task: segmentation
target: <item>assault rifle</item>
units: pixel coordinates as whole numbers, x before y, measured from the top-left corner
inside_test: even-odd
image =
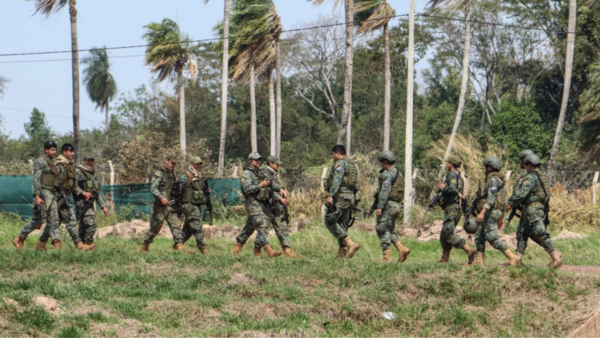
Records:
[[[358,205],[361,201],[361,199],[359,197],[357,200],[356,198],[354,205],[351,209],[351,215],[350,220],[348,224],[348,228],[351,228],[354,224],[358,217],[356,217],[356,213],[358,212],[362,212],[362,209],[358,207]]]
[[[506,219],[507,220],[507,224],[510,224],[513,218],[515,217],[519,218],[521,217],[518,213],[517,215],[517,211],[521,211],[522,214],[522,207],[518,206],[520,207],[513,207],[509,215]]]
[[[370,217],[371,217],[377,208],[377,206],[379,202],[379,187],[374,195],[374,200],[372,205],[369,210],[368,215]]]
[[[94,201],[98,200],[99,194],[96,192],[92,192],[93,197],[86,201],[85,202],[79,213],[77,215],[76,220],[79,221],[81,220],[87,211],[89,209],[93,207],[94,203]]]
[[[439,204],[439,200],[441,199],[442,195],[441,190],[438,190],[437,194],[434,196],[428,205],[426,211],[424,215],[428,215],[427,214],[430,210],[430,209]]]
[[[202,190],[205,196],[204,202],[205,206],[205,210],[210,214],[210,220],[209,224],[212,225],[213,218],[212,220],[213,215],[212,212],[213,208],[211,199],[211,195],[210,188],[208,183],[208,179],[204,179],[201,186],[201,190]]]
[[[182,205],[183,193],[181,187],[181,185],[177,182],[175,182],[173,186],[171,191],[171,195],[172,199],[169,202],[169,206],[173,207],[174,210],[178,215],[181,219],[183,212]]]
[[[71,200],[70,196],[68,195],[63,187],[59,187],[58,189],[59,199],[63,199],[64,202],[67,207],[70,208],[72,207]]]
[[[480,200],[484,198],[487,198],[487,193],[483,194],[481,186],[480,186],[477,192],[477,196],[473,199],[469,208],[465,214],[467,218],[472,215],[477,216],[475,213],[475,208]],[[502,183],[498,188],[498,192],[504,188],[505,184],[506,183]]]

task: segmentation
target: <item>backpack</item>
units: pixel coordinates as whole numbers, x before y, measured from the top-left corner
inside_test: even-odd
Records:
[[[458,194],[460,198],[460,204],[464,212],[466,209],[468,204],[468,200],[470,191],[470,183],[468,177],[464,172],[458,171],[459,175],[457,176],[459,177],[458,182]]]
[[[358,178],[358,167],[356,163],[348,158],[347,157],[348,167],[348,172],[345,178],[344,179],[346,182],[347,188],[348,188],[356,193],[359,189]]]

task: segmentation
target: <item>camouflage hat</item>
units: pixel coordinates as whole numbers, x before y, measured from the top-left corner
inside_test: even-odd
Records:
[[[257,152],[252,152],[254,153],[249,154],[248,159],[251,160],[261,160],[263,159],[261,155]]]
[[[165,154],[164,158],[169,160],[174,163],[180,163],[182,162],[178,153],[174,152],[167,152],[169,153]]]
[[[381,151],[377,156],[378,161],[382,162],[385,161],[386,161],[391,164],[395,164],[396,160],[397,160],[395,154],[391,151]]]
[[[460,166],[462,163],[462,161],[460,157],[456,155],[453,155],[448,158],[448,162],[452,163],[452,164]]]
[[[95,160],[96,156],[97,157],[94,153],[88,152],[87,152],[83,158],[85,160]]]
[[[536,154],[532,151],[533,150],[527,149],[522,151],[518,154],[518,158],[521,160],[522,160],[529,155],[533,155]]]
[[[190,163],[198,165],[198,164],[202,164],[204,163],[202,159],[198,156],[194,156],[190,161]]]
[[[538,155],[533,154],[529,154],[531,155],[527,155],[523,160],[523,163],[527,165],[528,164],[530,164],[534,166],[534,167],[538,167],[542,164],[541,160]]]
[[[266,163],[275,163],[279,165],[279,166],[283,165],[283,161],[282,163],[276,156],[269,156],[266,161],[268,162]]]

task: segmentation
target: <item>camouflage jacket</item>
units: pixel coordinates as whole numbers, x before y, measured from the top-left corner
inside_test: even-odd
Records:
[[[169,199],[171,198],[171,192],[173,185],[176,181],[176,177],[174,171],[167,168],[163,163],[160,169],[154,172],[150,179],[150,191],[157,201],[160,201],[163,197]]]
[[[42,174],[54,174],[50,166],[47,161],[44,157],[52,161],[47,155],[42,155],[40,158],[36,159],[33,165],[33,192],[34,196],[41,196],[43,187],[50,190],[54,190],[56,188],[53,186],[42,186],[41,180]]]
[[[443,183],[447,185],[441,190],[442,195],[442,199],[441,203],[443,207],[444,206],[456,204],[460,204],[459,187],[459,172],[455,170],[456,171],[449,172],[446,177]]]
[[[398,175],[398,181],[403,177],[399,174],[398,170],[395,166],[386,171],[381,172],[379,179],[378,196],[378,200],[377,209],[384,209],[388,202],[390,194],[394,185],[392,183],[396,184],[399,182],[393,180],[396,179],[396,175]]]
[[[484,208],[490,211],[494,207],[498,193],[502,184],[501,179],[495,176],[494,173],[491,173],[486,175],[486,183],[483,191],[485,198],[483,206],[476,211],[479,212]]]
[[[261,189],[260,185],[262,178],[260,172],[256,169],[250,166],[245,167],[241,177],[242,193],[246,199],[251,199],[256,198]]]
[[[67,170],[71,170],[75,173],[74,162],[75,161],[67,159],[64,155],[59,155],[54,161],[58,170],[59,176],[65,177],[67,180]],[[70,192],[72,192],[74,196],[79,196],[83,191],[78,185],[75,177],[71,182],[67,183],[69,187]]]
[[[273,192],[274,199],[277,201],[281,198],[280,193],[281,190],[284,189],[279,179],[279,173],[267,165],[260,171],[261,175],[271,181],[271,185],[269,187]]]
[[[349,169],[349,165],[345,157],[335,162],[333,168],[334,172],[333,173],[333,179],[331,183],[331,188],[329,189],[328,196],[335,197],[338,193],[343,194],[354,194],[351,190],[346,188],[342,188],[343,179],[348,173]]]
[[[99,189],[99,186],[96,180],[94,171],[84,170],[79,166],[77,166],[76,169],[77,180],[78,184],[85,185],[80,187],[81,189],[86,191],[85,186],[89,181],[93,185],[97,185]],[[99,193],[99,190],[97,191],[98,195],[98,199],[96,201],[101,209],[106,206],[106,204],[103,195]],[[89,189],[90,190],[96,190],[94,189]]]
[[[513,194],[509,199],[508,202],[512,207],[517,207],[521,205],[527,206],[531,204],[536,202],[543,203],[546,196],[541,186],[540,179],[538,176],[537,172],[532,171],[527,174],[520,182]]]

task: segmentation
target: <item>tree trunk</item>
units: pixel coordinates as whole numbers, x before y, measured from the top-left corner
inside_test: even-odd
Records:
[[[251,115],[251,144],[252,152],[258,152],[257,139],[257,134],[256,113],[256,109],[255,86],[255,70],[254,65],[251,66],[250,85],[250,93]]]
[[[80,90],[79,67],[78,41],[77,28],[77,17],[76,0],[69,0],[69,11],[71,24],[72,56],[72,77],[73,99],[73,128],[74,146],[76,150],[76,163],[82,162],[81,161],[80,128],[79,119],[80,121]]]
[[[391,119],[390,115],[391,105],[391,62],[390,51],[389,30],[389,26],[387,22],[384,27],[384,38],[385,60],[385,82],[384,105],[384,139],[383,150],[390,150],[390,129]]]
[[[110,128],[109,123],[109,101],[107,98],[107,101],[105,111],[105,134],[106,142],[108,145],[109,137],[109,132]]]
[[[442,179],[444,172],[444,165],[451,153],[455,139],[463,116],[465,105],[467,89],[468,89],[470,54],[470,9],[467,5],[465,9],[465,29],[464,46],[462,66],[462,73],[461,88],[459,98],[459,103],[454,126],[444,157],[444,161],[441,165],[440,171],[438,175],[438,180]]]
[[[276,156],[281,159],[281,154],[282,118],[282,77],[281,64],[280,43],[281,42],[277,41],[276,48],[276,76],[277,74],[276,91],[277,100],[276,109],[276,118],[277,122],[276,135]]]
[[[407,98],[406,121],[406,127],[405,162],[405,172],[404,177],[405,181],[404,192],[404,223],[409,225],[411,221],[412,201],[412,158],[413,136],[413,107],[414,85],[414,34],[415,0],[410,0],[409,19],[408,57],[407,82]]]
[[[270,121],[270,155],[275,156],[277,155],[276,150],[276,139],[277,127],[275,102],[274,83],[274,75],[272,70],[268,70],[269,81],[268,85],[269,95]]]
[[[181,74],[178,82],[179,90],[179,101],[180,108],[179,106],[180,114],[180,148],[183,155],[185,158],[187,149],[186,140],[186,124],[185,101],[185,91],[183,75]]]
[[[349,118],[352,112],[352,88],[353,66],[353,36],[354,32],[353,17],[354,13],[353,4],[353,0],[345,0],[345,11],[346,33],[345,73],[344,95],[343,112],[337,140],[337,144],[342,144],[345,134],[346,136],[347,131],[352,129],[347,125],[352,122]],[[350,150],[351,145],[347,138],[347,153],[350,154],[351,148]]]
[[[229,0],[224,0],[224,31],[223,50],[222,73],[221,114],[220,140],[218,166],[218,178],[223,177],[224,169],[227,122],[227,109],[228,87],[228,72],[229,50]]]
[[[569,0],[569,14],[566,59],[565,62],[565,69],[562,99],[560,113],[550,158],[549,169],[550,182],[552,182],[554,174],[554,169],[559,149],[566,113],[569,97],[571,83],[572,69],[574,54],[575,36],[577,12],[577,0]]]

